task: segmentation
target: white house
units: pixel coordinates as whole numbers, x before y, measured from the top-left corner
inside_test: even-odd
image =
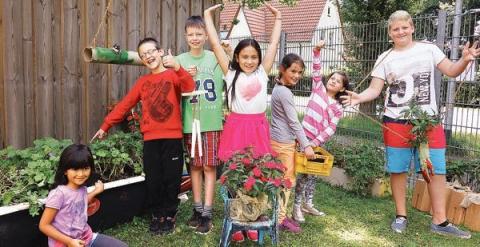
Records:
[[[270,3],[282,12],[282,29],[286,34],[286,53],[295,53],[301,56],[305,60],[308,74],[310,66],[312,48],[318,41],[322,39],[326,41],[327,47],[323,50],[322,55],[323,64],[325,72],[340,66],[343,61],[341,55],[343,51],[343,38],[340,26],[341,24],[338,9],[334,0],[298,0],[297,5],[292,7],[279,4],[279,0],[275,0]],[[239,4],[232,2],[227,2],[224,9],[220,14],[220,34],[221,38],[227,38],[231,40],[233,48],[242,38],[249,37],[254,37],[264,47],[268,42],[274,21],[273,16],[267,8],[263,6],[253,10],[245,8],[240,8]],[[233,25],[234,19],[237,24]]]

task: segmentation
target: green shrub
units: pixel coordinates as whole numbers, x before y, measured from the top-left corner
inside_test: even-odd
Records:
[[[349,187],[354,194],[366,195],[370,194],[371,185],[374,183],[376,178],[383,178],[387,175],[384,169],[384,151],[377,144],[369,142],[353,142],[346,145],[339,144],[332,140],[327,143],[326,147],[334,156],[334,165],[341,168],[345,169],[346,174],[352,178],[352,181]]]
[[[469,186],[474,192],[480,192],[480,158],[474,159],[458,159],[452,160],[454,159],[448,161],[447,172],[447,178],[450,182],[455,180],[458,181],[461,185],[465,186]]]

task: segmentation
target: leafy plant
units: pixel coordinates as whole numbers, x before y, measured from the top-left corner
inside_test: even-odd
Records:
[[[420,106],[413,101],[411,101],[408,108],[402,111],[403,117],[408,120],[411,125],[413,126],[411,130],[412,138],[409,138],[409,142],[412,146],[418,148],[421,169],[420,169],[423,177],[428,184],[430,181],[430,176],[434,176],[433,166],[429,157],[428,136],[429,131],[435,126],[439,124],[439,119],[429,114],[425,111],[420,108]]]
[[[30,205],[29,211],[31,215],[37,215],[40,207],[38,199],[45,197],[48,193],[48,189],[53,183],[55,171],[60,157],[61,151],[66,147],[72,143],[71,140],[64,140],[60,141],[52,138],[45,138],[34,141],[34,146],[23,150],[16,150],[10,147],[0,151],[2,176],[0,180],[1,201],[1,205],[8,205],[14,203],[28,202]]]
[[[448,180],[453,181],[457,181],[463,186],[467,186],[471,188],[475,192],[480,192],[480,161],[479,157],[474,159],[455,159],[449,160],[448,164],[447,175]]]
[[[341,145],[332,140],[327,143],[326,148],[328,150],[334,155],[334,165],[345,169],[346,174],[352,178],[352,182],[349,186],[350,190],[356,194],[365,195],[369,195],[371,187],[377,178],[382,178],[386,176],[384,169],[384,151],[379,146],[374,143],[369,142],[355,143],[351,143],[351,145]]]
[[[290,188],[292,185],[288,179],[283,179],[285,169],[282,163],[276,158],[269,153],[259,157],[254,156],[251,147],[247,147],[242,151],[235,153],[225,164],[223,173],[220,178],[220,182],[225,185],[231,192],[235,193],[239,191],[249,196],[256,197],[263,193],[272,194],[276,194],[284,187]]]
[[[40,204],[38,199],[46,197],[54,181],[54,177],[55,173],[61,153],[68,145],[72,144],[72,140],[58,140],[51,138],[42,138],[34,141],[34,146],[21,150],[17,150],[11,147],[0,150],[0,206],[10,205],[12,204],[26,202],[30,204],[29,213],[33,216],[39,214]],[[97,142],[91,145],[91,149],[94,154],[96,165],[95,172],[99,174],[104,181],[110,181],[130,176],[141,173],[142,153],[141,135],[137,132],[129,133],[117,132],[101,142]]]

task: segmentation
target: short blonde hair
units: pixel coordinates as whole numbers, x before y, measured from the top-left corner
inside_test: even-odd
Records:
[[[414,27],[413,21],[411,16],[407,11],[403,10],[398,10],[391,14],[388,20],[388,29],[390,30],[392,23],[396,21],[407,21]]]

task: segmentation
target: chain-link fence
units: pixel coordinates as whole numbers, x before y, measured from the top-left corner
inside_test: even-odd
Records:
[[[312,49],[319,40],[325,40],[326,46],[321,52],[322,71],[325,76],[334,71],[339,70],[347,72],[350,80],[350,87],[359,93],[368,86],[371,79],[369,75],[379,55],[391,48],[391,44],[387,32],[387,21],[375,23],[348,25],[341,27],[328,27],[315,30],[302,31],[282,34],[280,47],[276,58],[277,62],[286,54],[295,53],[303,57],[306,67],[304,78],[292,89],[299,114],[303,115],[311,90],[311,77]],[[447,135],[448,153],[449,157],[462,156],[477,156],[480,152],[480,77],[478,61],[474,61],[467,67],[466,71],[456,78],[448,78],[437,71],[435,77],[437,98],[442,121]],[[437,15],[414,17],[415,30],[414,39],[420,41],[432,42],[439,46],[451,60],[456,61],[462,54],[463,45],[468,41],[480,38],[480,10],[470,10],[458,15],[448,14],[442,11]],[[349,138],[365,138],[369,140],[381,140],[381,120],[383,109],[383,99],[384,93],[374,101],[352,108],[345,109],[344,117],[340,121],[336,135]],[[266,48],[269,36],[255,37],[261,43],[262,51]],[[278,66],[271,71],[272,77],[278,74]],[[234,48],[240,38],[230,40]],[[372,117],[375,121],[364,116],[364,114]],[[269,86],[270,91],[273,84]]]

